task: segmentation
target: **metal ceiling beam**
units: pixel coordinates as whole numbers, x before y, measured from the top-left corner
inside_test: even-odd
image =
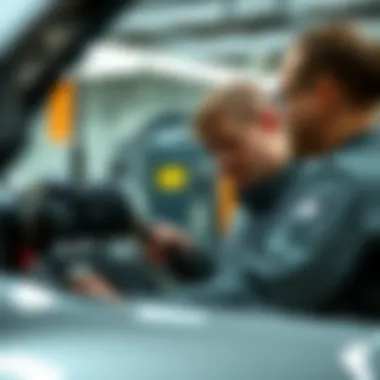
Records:
[[[226,19],[213,23],[201,25],[186,26],[182,28],[178,27],[174,29],[169,28],[156,32],[158,33],[131,32],[125,32],[124,37],[132,43],[145,44],[153,44],[165,41],[176,40],[188,38],[199,38],[226,35],[233,33],[260,32],[269,31],[278,28],[286,27],[288,24],[288,20],[286,16],[278,13],[273,13],[268,15],[263,15],[259,17],[252,16],[245,18],[238,18],[230,19],[226,23]]]
[[[240,33],[258,33],[278,30],[308,23],[312,20],[327,20],[332,19],[364,17],[370,19],[379,18],[380,14],[380,2],[376,0],[360,3],[348,5],[343,8],[335,7],[331,9],[324,9],[314,8],[307,12],[303,12],[301,16],[296,16],[289,12],[284,12],[284,5],[271,12],[261,13],[254,13],[247,16],[241,16],[227,19],[221,14],[218,19],[207,22],[189,22],[183,26],[172,23],[166,23],[166,27],[160,28],[153,30],[149,27],[145,32],[143,26],[138,30],[115,30],[116,36],[122,36],[130,42],[149,45],[153,45],[173,40],[183,40],[186,38],[207,38]]]
[[[140,0],[138,5],[144,6],[155,7],[159,7],[171,5],[186,4],[193,3],[191,4],[198,3],[206,3],[210,0]],[[219,1],[224,1],[222,0],[216,0]]]

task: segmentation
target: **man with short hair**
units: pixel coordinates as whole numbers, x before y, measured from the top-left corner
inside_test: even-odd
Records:
[[[216,89],[200,108],[196,118],[196,131],[201,141],[207,148],[218,164],[221,174],[230,177],[238,188],[240,205],[228,234],[219,252],[215,255],[217,262],[208,272],[208,278],[198,276],[203,258],[201,254],[189,254],[183,265],[166,259],[166,264],[174,275],[193,277],[198,284],[179,288],[178,296],[200,302],[222,304],[252,303],[252,294],[249,284],[250,266],[261,262],[263,258],[258,250],[266,233],[272,222],[273,214],[296,179],[298,171],[292,162],[292,151],[287,132],[280,122],[275,110],[255,86],[251,84],[238,82]],[[191,240],[173,227],[158,225],[148,250],[148,255],[156,257],[165,257],[165,251],[169,245],[191,246]],[[261,298],[260,289],[256,288],[257,297]],[[287,258],[279,257],[275,260],[282,262]],[[198,269],[192,271],[188,267]]]
[[[222,264],[215,284],[210,283],[191,298],[198,301],[204,298],[221,303],[232,303],[237,300],[253,305],[265,305],[306,312],[329,313],[373,317],[380,316],[379,290],[380,206],[380,134],[375,125],[380,92],[379,46],[350,26],[333,25],[313,29],[300,36],[289,50],[283,68],[284,107],[295,154],[303,163],[296,176],[289,184],[287,175],[275,175],[274,181],[282,184],[265,189],[269,182],[264,180],[264,186],[253,179],[248,189],[248,221],[238,223],[240,238],[225,248],[229,261]],[[268,120],[264,112],[253,114],[236,107],[235,99],[240,99],[235,92],[228,105],[219,101],[225,97],[218,95],[207,103],[198,124],[206,132],[204,139],[221,166],[231,174],[238,173],[236,178],[246,185],[250,177],[240,159],[254,135],[269,138],[268,124],[254,122],[258,120]],[[243,96],[237,103],[246,104],[247,97]],[[251,155],[249,163],[256,166]],[[260,144],[253,144],[259,152]]]

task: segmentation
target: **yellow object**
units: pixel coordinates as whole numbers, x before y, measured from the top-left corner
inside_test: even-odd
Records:
[[[47,133],[50,140],[57,144],[65,144],[69,143],[72,137],[74,128],[75,127],[76,101],[77,90],[76,86],[73,82],[63,81],[57,84],[51,93],[48,101],[47,114]]]
[[[188,169],[184,166],[180,164],[172,163],[161,167],[156,171],[155,176],[155,184],[157,188],[161,191],[166,192],[177,192],[185,190],[188,186],[190,181],[190,175]]]
[[[227,233],[232,221],[235,212],[237,208],[237,195],[236,188],[233,182],[228,178],[222,176],[219,180],[218,193],[219,225],[220,233],[223,235]]]

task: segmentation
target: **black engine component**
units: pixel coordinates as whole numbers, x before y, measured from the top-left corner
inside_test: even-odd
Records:
[[[133,213],[130,206],[120,192],[114,187],[102,186],[78,186],[62,183],[51,183],[41,187],[28,196],[30,204],[25,203],[23,215],[23,236],[35,246],[45,245],[55,238],[71,238],[91,236],[104,237],[117,234],[125,234],[133,230]]]
[[[135,226],[133,210],[118,189],[105,186],[91,186],[85,187],[62,183],[48,183],[33,190],[18,199],[5,196],[0,205],[0,222],[3,235],[1,240],[4,246],[3,253],[6,257],[6,268],[18,269],[18,253],[22,247],[27,247],[42,251],[46,250],[52,242],[61,239],[73,239],[93,236],[100,237],[106,237],[125,234],[134,232]]]
[[[215,259],[207,253],[197,249],[185,249],[181,247],[168,247],[166,254],[167,265],[172,275],[182,282],[196,282],[204,280],[210,277],[213,273],[215,269]]]

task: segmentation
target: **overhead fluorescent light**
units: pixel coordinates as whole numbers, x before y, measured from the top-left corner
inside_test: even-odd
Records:
[[[84,81],[99,80],[132,75],[153,73],[164,77],[208,84],[217,84],[239,79],[244,80],[252,81],[270,90],[276,86],[277,80],[275,76],[269,76],[263,73],[253,71],[245,72],[212,64],[172,57],[155,53],[128,48],[115,44],[104,44],[92,47],[88,52],[84,60],[74,72],[74,76],[80,81]]]
[[[98,46],[94,46],[89,49],[84,59],[73,72],[74,76],[80,80],[88,80],[101,78],[118,75],[128,75],[142,69],[144,65],[144,61],[143,56],[135,53],[135,52],[124,49],[117,45],[100,45]]]

